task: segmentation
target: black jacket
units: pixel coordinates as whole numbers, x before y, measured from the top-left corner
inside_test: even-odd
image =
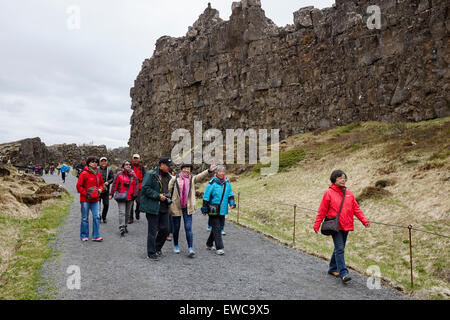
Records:
[[[108,194],[109,192],[110,187],[114,181],[114,174],[112,169],[108,168],[108,167],[104,169],[100,166],[98,169],[98,170],[102,175],[103,180],[104,182],[108,182],[108,187],[107,185],[108,190]]]

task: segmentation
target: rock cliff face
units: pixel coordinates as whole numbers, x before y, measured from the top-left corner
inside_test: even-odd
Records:
[[[72,166],[80,162],[81,159],[85,159],[89,156],[95,156],[99,158],[103,156],[108,157],[109,163],[119,166],[124,159],[131,159],[127,147],[118,148],[108,150],[105,145],[96,146],[94,145],[83,145],[79,146],[75,144],[63,144],[47,146],[38,137],[8,143],[0,144],[0,158],[6,163],[9,159],[14,166],[28,166],[30,162],[34,165],[57,164],[65,163]]]
[[[47,163],[49,157],[49,153],[44,143],[39,139],[41,138],[36,137],[8,143],[0,144],[0,157],[6,161],[10,160],[12,164],[19,166],[28,166],[31,161],[34,164],[42,164]]]
[[[357,0],[337,0],[333,7],[320,10],[309,6],[294,13],[294,24],[279,28],[266,17],[259,0],[245,0],[233,3],[230,21],[220,19],[218,11],[208,6],[184,37],[176,38],[164,36],[157,41],[153,56],[145,61],[130,93],[132,100],[131,134],[129,145],[132,152],[138,152],[149,160],[156,160],[160,155],[169,154],[175,142],[169,142],[174,129],[183,128],[193,131],[194,120],[203,121],[203,129],[216,128],[222,131],[228,128],[280,129],[280,138],[323,127],[349,124],[356,121],[417,121],[450,115],[450,87],[448,65],[450,57],[448,48],[450,25],[448,0],[387,0],[379,1]],[[369,29],[367,21],[374,22],[373,12],[367,12],[370,4],[379,5],[381,10],[381,28]]]

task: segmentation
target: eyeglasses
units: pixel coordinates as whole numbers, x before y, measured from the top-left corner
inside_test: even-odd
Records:
[[[131,166],[131,164],[127,163],[125,164],[123,165],[125,166]]]

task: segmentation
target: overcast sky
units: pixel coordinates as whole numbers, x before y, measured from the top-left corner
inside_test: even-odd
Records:
[[[0,0],[0,143],[39,136],[46,145],[65,143],[84,143],[105,144],[109,149],[127,145],[130,132],[131,102],[129,92],[144,60],[152,56],[156,40],[163,35],[178,37],[183,36],[211,1],[213,8],[219,10],[221,19],[228,20],[231,13],[232,0],[157,0]],[[331,7],[335,0],[262,0],[262,6],[267,16],[279,26],[293,23],[293,12],[310,4],[318,8]],[[79,29],[76,16],[79,9]]]

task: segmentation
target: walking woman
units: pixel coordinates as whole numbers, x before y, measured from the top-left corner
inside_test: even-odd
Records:
[[[224,255],[224,248],[221,231],[221,225],[223,225],[225,217],[228,213],[228,205],[232,208],[236,208],[236,204],[234,198],[234,196],[230,182],[225,178],[226,168],[220,165],[217,168],[216,174],[214,178],[210,180],[205,190],[203,200],[203,206],[201,210],[204,215],[209,214],[212,229],[206,244],[208,250],[214,250],[213,244],[215,243],[216,254]]]
[[[81,217],[80,236],[82,241],[89,241],[89,211],[92,211],[93,223],[92,240],[99,242],[103,241],[103,239],[100,235],[100,214],[99,210],[100,202],[100,195],[104,187],[104,184],[102,176],[97,169],[99,162],[98,158],[92,157],[87,158],[87,165],[81,173],[76,186],[77,190],[80,194],[81,212]]]
[[[345,187],[347,176],[342,170],[336,170],[332,172],[330,179],[332,184],[325,192],[321,203],[318,212],[314,225],[314,231],[317,233],[324,218],[332,219],[339,215],[339,233],[332,235],[334,249],[329,266],[328,273],[341,279],[345,283],[351,280],[348,269],[346,267],[344,255],[348,232],[354,230],[354,214],[367,229],[371,225],[361,210],[352,192]]]
[[[192,257],[195,255],[195,251],[193,247],[192,215],[196,210],[195,183],[201,180],[216,169],[216,164],[212,164],[209,169],[204,171],[197,175],[190,174],[193,168],[192,164],[183,164],[181,167],[181,173],[173,177],[169,183],[169,190],[172,194],[172,204],[169,209],[173,223],[173,229],[174,253],[180,253],[179,244],[179,234],[181,223],[181,217],[183,217],[184,225],[188,246],[189,256]]]
[[[138,195],[139,192],[137,176],[131,168],[131,163],[128,161],[124,161],[122,165],[122,171],[117,174],[115,178],[110,192],[109,199],[113,199],[113,196],[118,203],[119,213],[119,230],[122,237],[128,232],[127,227],[127,223],[130,217],[132,208],[132,204]]]

